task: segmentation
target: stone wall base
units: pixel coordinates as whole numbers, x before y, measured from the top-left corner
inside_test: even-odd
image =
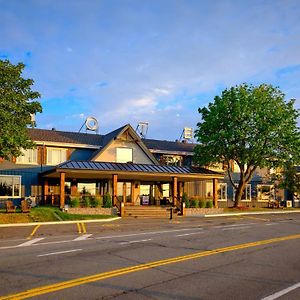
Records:
[[[94,215],[117,215],[117,209],[115,208],[104,208],[101,207],[97,208],[68,208],[68,213],[73,214],[77,214]]]

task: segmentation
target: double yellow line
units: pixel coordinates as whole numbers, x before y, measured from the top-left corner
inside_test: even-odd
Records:
[[[15,299],[25,299],[31,297],[45,294],[89,283],[123,275],[135,272],[146,270],[165,265],[177,263],[189,260],[195,259],[227,252],[249,248],[259,246],[275,243],[283,241],[299,239],[300,238],[300,234],[293,235],[287,236],[247,243],[205,251],[187,255],[161,260],[123,268],[111,271],[88,276],[44,286],[28,290],[27,291],[0,297],[0,300]]]
[[[36,225],[32,232],[31,233],[27,238],[27,239],[31,239],[34,235],[38,229],[41,225]]]
[[[81,222],[78,222],[77,225],[78,232],[79,234],[84,233],[84,235],[87,231],[86,230],[85,223]]]

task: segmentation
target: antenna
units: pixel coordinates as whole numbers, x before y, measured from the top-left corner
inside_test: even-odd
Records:
[[[145,139],[148,131],[148,127],[149,123],[147,122],[139,122],[137,126],[135,131],[139,134],[142,139]]]
[[[183,131],[182,132],[179,140],[182,140],[182,142],[186,142],[192,139],[193,137],[193,128],[189,127],[184,127]],[[183,136],[183,141],[182,139]]]
[[[97,133],[98,133],[99,124],[98,123],[97,119],[94,117],[90,116],[88,117],[87,117],[85,121],[81,127],[78,132],[81,132],[81,130],[84,126],[86,127],[86,131],[93,131]]]

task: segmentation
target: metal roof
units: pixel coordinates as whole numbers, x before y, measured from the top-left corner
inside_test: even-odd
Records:
[[[222,176],[222,174],[217,172],[198,167],[191,167],[183,166],[185,167],[174,166],[154,165],[146,164],[124,163],[103,162],[85,161],[67,161],[57,166],[57,170],[63,169],[76,170],[104,171],[117,171],[130,172],[153,173],[157,173],[180,174],[196,174],[211,175]]]

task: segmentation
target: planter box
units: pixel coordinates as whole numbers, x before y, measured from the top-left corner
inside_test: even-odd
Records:
[[[214,214],[219,214],[223,213],[223,208],[186,208],[185,211],[185,215],[188,216],[192,216]]]
[[[115,208],[106,208],[101,207],[97,208],[68,208],[68,213],[71,214],[77,214],[94,215],[117,215],[117,209]]]

